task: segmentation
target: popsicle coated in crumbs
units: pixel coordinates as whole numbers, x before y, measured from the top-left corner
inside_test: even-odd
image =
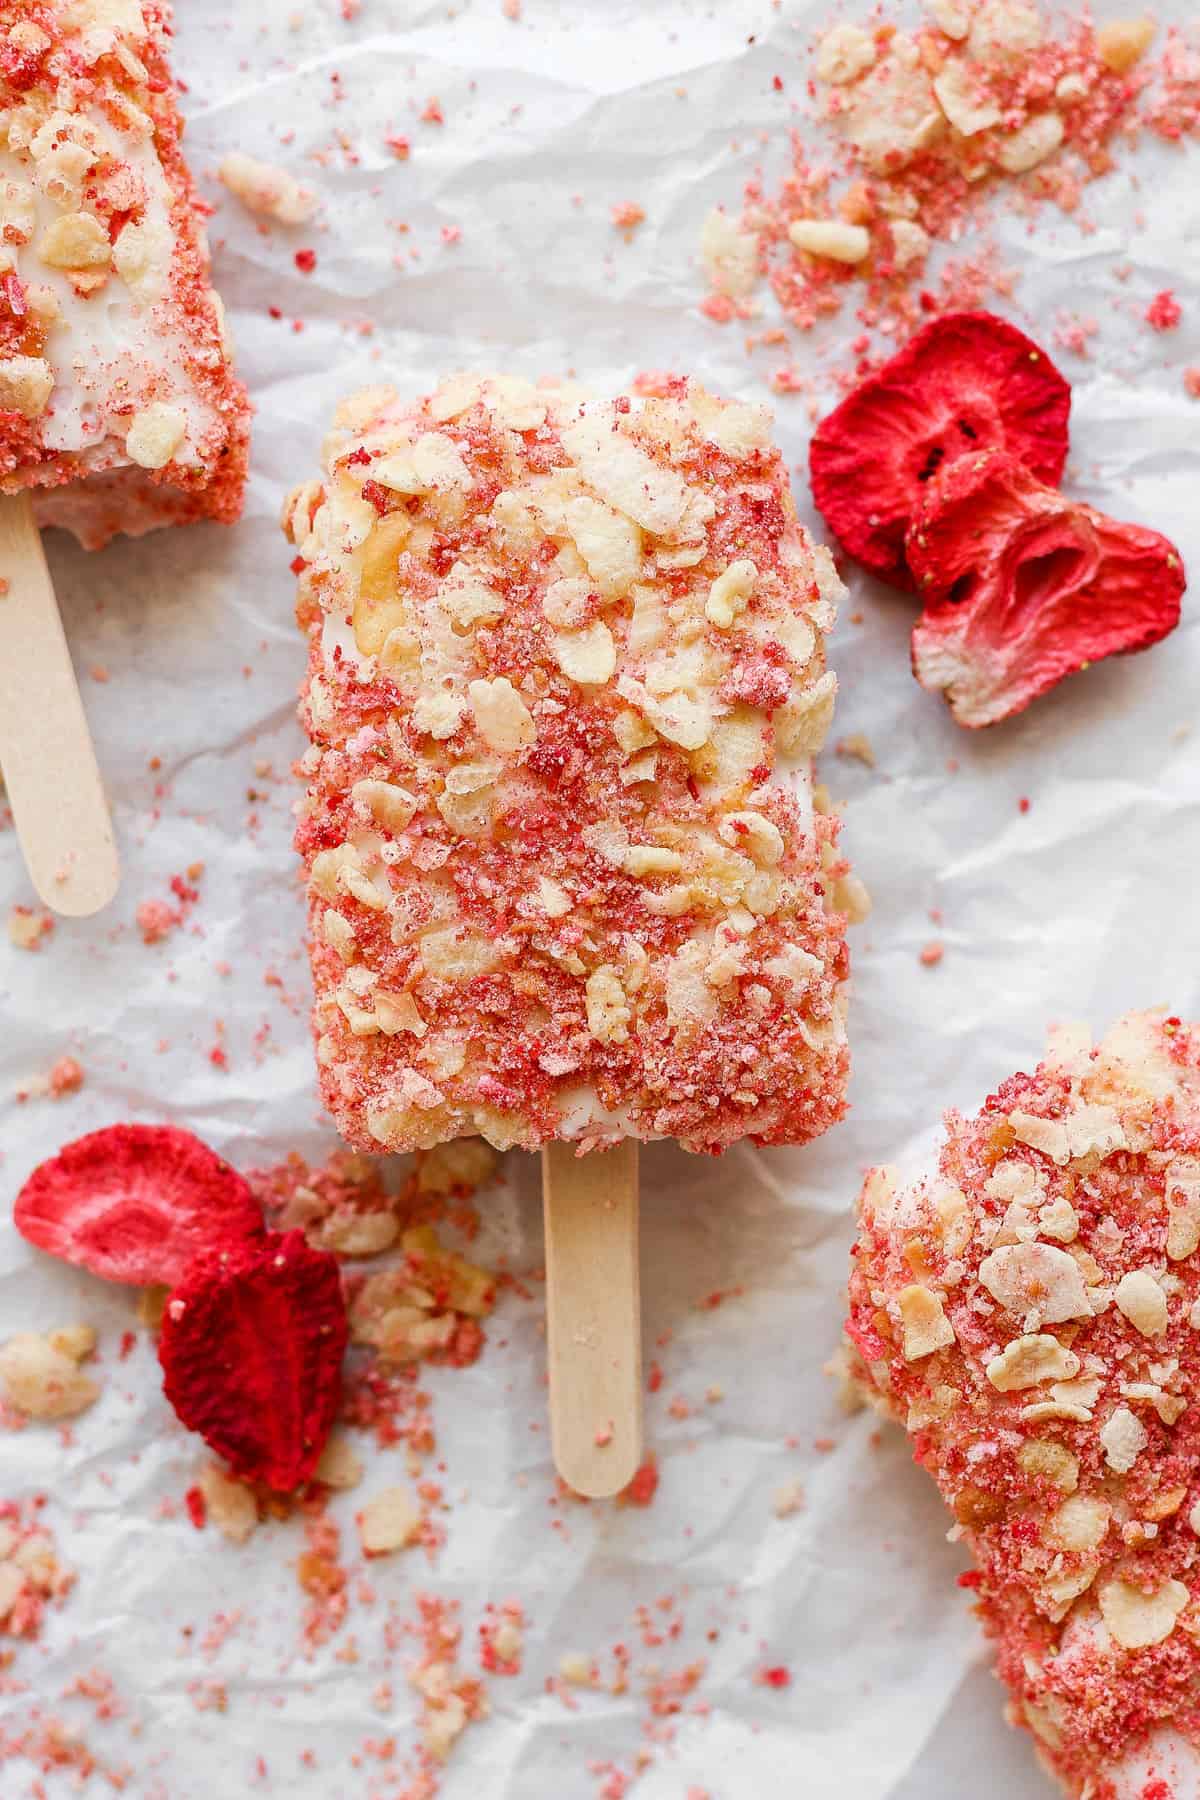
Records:
[[[1200,1793],[1200,1689],[1200,1499],[1197,1391],[1200,1332],[1200,1030],[1166,1011],[1127,1014],[1095,1045],[1085,1027],[1058,1028],[1040,1065],[1006,1080],[973,1118],[949,1112],[935,1174],[908,1184],[887,1168],[872,1170],[863,1189],[849,1292],[853,1375],[867,1399],[908,1428],[916,1460],[932,1474],[978,1567],[965,1575],[1010,1694],[1009,1720],[1029,1731],[1040,1759],[1072,1800],[1195,1800]]]
[[[220,301],[211,286],[208,252],[197,200],[180,147],[182,127],[166,53],[171,10],[155,0],[0,0],[0,492],[32,491],[36,522],[68,527],[87,548],[99,547],[116,533],[139,534],[157,526],[210,517],[230,522],[240,514],[246,472],[249,406],[233,371]]]
[[[574,387],[464,374],[413,405],[380,387],[347,401],[325,446],[324,476],[290,495],[283,522],[297,550],[298,616],[311,645],[302,716],[312,739],[297,841],[308,868],[317,1053],[324,1099],[345,1137],[362,1148],[406,1150],[477,1132],[499,1147],[673,1136],[693,1150],[720,1151],[738,1139],[799,1144],[842,1116],[848,1061],[844,1023],[847,965],[835,820],[814,795],[812,756],[827,731],[837,686],[822,653],[841,583],[798,523],[767,408],[720,400],[680,378],[652,397],[597,399]]]

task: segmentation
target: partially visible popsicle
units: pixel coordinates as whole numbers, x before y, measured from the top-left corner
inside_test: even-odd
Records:
[[[478,1132],[499,1148],[549,1146],[560,1194],[578,1153],[629,1140],[676,1137],[689,1149],[717,1152],[739,1140],[799,1144],[833,1125],[846,1106],[844,866],[836,856],[837,821],[814,796],[812,758],[830,722],[836,684],[822,653],[840,585],[828,554],[814,549],[797,521],[767,408],[718,400],[696,384],[670,379],[655,396],[598,400],[575,388],[464,374],[413,405],[380,388],[348,401],[325,448],[325,477],[289,497],[284,526],[298,550],[299,618],[311,641],[303,717],[313,740],[297,842],[308,865],[317,1052],[324,1098],[344,1136],[363,1149],[409,1150]]]
[[[32,488],[37,523],[66,526],[90,549],[119,533],[138,534],[156,526],[204,517],[233,521],[240,512],[247,457],[248,404],[233,371],[195,195],[180,149],[181,125],[165,51],[170,12],[150,0],[60,0],[50,4],[0,3],[0,434],[0,486],[6,494]]]
[[[19,830],[44,899],[85,911],[85,892],[68,899],[82,857],[100,855],[107,816],[34,525],[65,525],[88,548],[161,525],[208,517],[230,522],[239,515],[247,461],[249,405],[233,371],[195,195],[180,149],[181,126],[165,51],[170,11],[152,0],[0,0],[0,494],[15,497],[0,503],[5,596],[0,602],[0,752]]]
[[[936,1176],[907,1188],[886,1168],[872,1172],[862,1193],[848,1320],[856,1376],[868,1398],[907,1427],[917,1460],[932,1473],[978,1566],[968,1581],[1011,1694],[1011,1721],[1030,1730],[1042,1762],[1075,1800],[1198,1800],[1200,1779],[1200,1031],[1162,1013],[1123,1018],[1094,1049],[1085,1030],[1059,1031],[1037,1070],[1008,1079],[973,1120],[950,1114]]]

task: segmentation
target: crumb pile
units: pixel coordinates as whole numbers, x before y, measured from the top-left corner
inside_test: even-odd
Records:
[[[1175,29],[1153,56],[1154,22],[1142,16],[1096,26],[1086,12],[1055,26],[1031,0],[927,0],[923,25],[909,34],[886,20],[835,24],[817,44],[810,80],[820,135],[817,145],[792,132],[792,168],[776,191],[758,174],[747,185],[740,214],[713,211],[704,226],[701,248],[711,290],[702,310],[719,322],[756,319],[755,287],[765,278],[778,301],[784,325],[750,337],[749,346],[786,344],[850,304],[865,333],[854,345],[861,374],[869,364],[870,332],[900,338],[933,312],[972,306],[1011,290],[1014,280],[982,237],[968,256],[955,252],[928,269],[932,252],[953,250],[968,227],[985,227],[991,201],[1003,187],[1006,204],[1032,213],[1042,203],[1079,215],[1088,184],[1111,169],[1119,149],[1144,129],[1172,144],[1200,130],[1200,53]],[[779,392],[803,387],[804,380],[789,362],[773,378]]]
[[[1194,1793],[1200,1750],[1195,1728],[1200,1687],[1200,1411],[1196,1405],[1200,1326],[1200,1033],[1169,1016],[1136,1013],[1121,1020],[1095,1048],[1080,1029],[1058,1031],[1041,1066],[1006,1082],[973,1120],[950,1114],[937,1176],[905,1189],[890,1169],[875,1170],[863,1189],[847,1326],[867,1395],[908,1428],[916,1458],[935,1478],[979,1567],[968,1578],[1012,1696],[1012,1719],[1033,1731],[1040,1756],[1070,1794],[1095,1800],[1177,1800]]]

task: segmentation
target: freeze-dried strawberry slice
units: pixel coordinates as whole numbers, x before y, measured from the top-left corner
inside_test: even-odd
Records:
[[[258,1244],[199,1261],[167,1300],[159,1346],[166,1395],[183,1423],[196,1432],[244,1479],[259,1481],[280,1492],[290,1492],[311,1477],[334,1421],[341,1391],[341,1366],[347,1340],[347,1318],[336,1257],[309,1248],[301,1231],[268,1235]]]
[[[1187,577],[1179,550],[1158,532],[1114,520],[1047,487],[1002,451],[957,460],[929,488],[908,537],[908,560],[927,605],[911,636],[914,673],[924,687],[944,693],[956,721],[968,727],[985,726],[1014,714],[1065,677],[1106,656],[1144,649],[1167,635],[1178,622]]]
[[[189,1132],[168,1126],[118,1124],[77,1139],[33,1172],[16,1198],[13,1216],[18,1230],[35,1246],[113,1282],[174,1286],[200,1252],[253,1240],[263,1235],[261,1213],[246,1182],[231,1167]]]
[[[1041,479],[1054,484],[1062,474],[1068,447],[1070,386],[1045,353],[1016,327],[984,311],[942,315],[922,330],[878,372],[863,382],[818,426],[810,447],[810,472],[815,503],[843,547],[872,572],[900,589],[914,586],[905,562],[905,536],[928,483],[941,467],[961,455],[1001,447]]]

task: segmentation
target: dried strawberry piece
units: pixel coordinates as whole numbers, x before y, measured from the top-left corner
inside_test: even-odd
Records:
[[[1028,337],[1005,320],[985,312],[959,312],[936,318],[876,373],[860,384],[818,427],[810,447],[810,472],[815,503],[843,547],[867,568],[896,587],[909,589],[914,585],[905,561],[905,537],[928,482],[942,466],[965,454],[1000,446],[1046,483],[1059,480],[1067,457],[1070,386],[1046,354]]]
[[[199,1253],[252,1241],[264,1235],[261,1213],[245,1180],[191,1133],[174,1127],[119,1123],[77,1139],[33,1172],[16,1198],[13,1218],[20,1233],[37,1247],[110,1281],[140,1285],[176,1285]]]
[[[969,728],[987,725],[1017,713],[1063,678],[1107,656],[1144,649],[1167,635],[1179,621],[1186,574],[1180,553],[1168,539],[1152,530],[1112,519],[1042,483],[1004,452],[992,451],[951,464],[928,489],[908,537],[908,560],[928,604],[912,635],[913,670],[922,686],[944,693],[956,720]]]
[[[167,1300],[159,1346],[165,1393],[183,1423],[201,1435],[238,1476],[288,1493],[311,1478],[335,1418],[341,1393],[341,1367],[349,1331],[336,1257],[309,1248],[301,1231],[265,1235],[260,1243],[199,1261]]]

